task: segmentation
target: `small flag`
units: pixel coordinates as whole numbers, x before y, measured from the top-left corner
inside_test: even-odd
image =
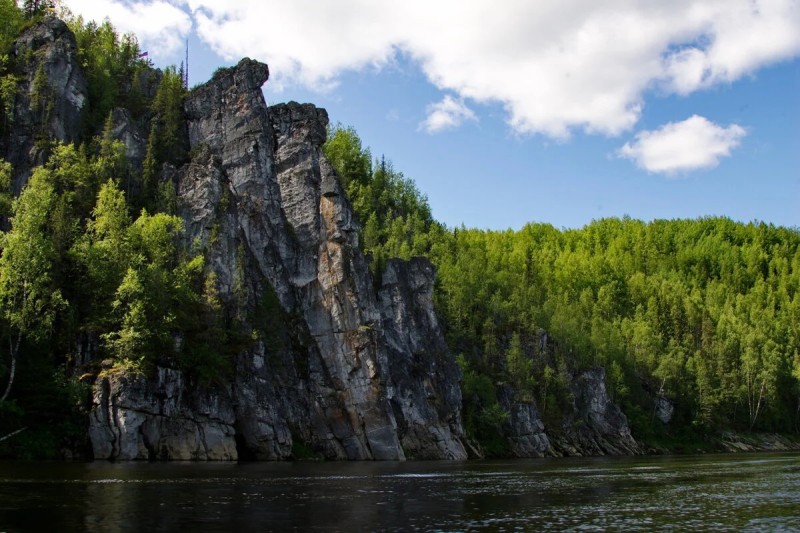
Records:
[[[148,56],[148,52],[146,51],[137,56],[138,59],[140,59]]]

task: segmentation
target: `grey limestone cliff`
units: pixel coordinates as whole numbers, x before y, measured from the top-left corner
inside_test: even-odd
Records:
[[[407,455],[421,459],[449,458],[460,459],[465,457],[464,445],[453,436],[462,434],[461,411],[460,371],[447,347],[435,314],[432,301],[435,272],[430,262],[423,258],[415,258],[408,262],[395,259],[389,261],[383,273],[379,295],[381,316],[387,344],[389,369],[392,387],[391,403],[400,428],[401,442]]]
[[[378,291],[358,245],[358,225],[335,172],[322,154],[328,120],[324,109],[292,103],[267,107],[260,88],[268,77],[267,65],[245,59],[234,68],[222,70],[208,83],[192,91],[185,104],[192,160],[177,172],[179,210],[186,222],[188,243],[202,246],[226,307],[260,335],[236,356],[234,376],[228,385],[203,389],[191,387],[177,370],[159,369],[156,378],[132,378],[114,374],[99,379],[95,387],[90,432],[95,457],[120,459],[153,458],[188,459],[289,459],[301,449],[329,459],[465,458],[460,417],[459,370],[448,353],[432,307],[433,267],[425,260],[391,262]]]
[[[35,166],[43,164],[48,156],[48,141],[53,140],[67,143],[77,141],[88,98],[87,80],[78,59],[75,37],[63,21],[53,17],[49,17],[25,30],[15,43],[11,53],[11,59],[16,66],[18,85],[10,121],[13,134],[9,136],[5,147],[6,159],[14,167],[13,188],[16,194],[22,189]]]
[[[503,432],[508,441],[510,453],[516,457],[541,457],[555,455],[550,443],[545,427],[534,401],[518,401],[514,390],[510,385],[505,385],[500,388],[499,395],[499,402],[501,406],[508,414],[508,418],[503,425]]]
[[[605,370],[600,366],[582,372],[575,376],[570,386],[573,399],[572,411],[564,420],[556,438],[550,438],[554,448],[562,455],[633,455],[643,453],[639,445],[632,436],[625,415],[618,406],[611,401],[607,392]]]

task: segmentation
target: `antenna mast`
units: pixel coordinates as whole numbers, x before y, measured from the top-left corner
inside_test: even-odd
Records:
[[[189,54],[188,37],[185,41],[185,64],[183,84],[185,89],[188,89],[189,71]]]

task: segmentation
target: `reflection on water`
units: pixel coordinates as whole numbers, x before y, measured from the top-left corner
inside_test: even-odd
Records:
[[[447,531],[677,530],[800,531],[800,454],[771,454],[763,455],[491,461],[460,463],[430,462],[386,463],[267,463],[250,464],[144,463],[130,464],[0,463],[0,532],[25,531]]]

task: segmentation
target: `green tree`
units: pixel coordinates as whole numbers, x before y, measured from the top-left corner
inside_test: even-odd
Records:
[[[372,174],[371,154],[368,149],[363,148],[361,140],[352,127],[345,128],[340,123],[329,130],[327,140],[324,146],[324,152],[326,157],[337,171],[341,178],[351,200],[355,200],[359,196],[358,192],[360,187],[367,185]]]
[[[12,187],[12,168],[11,164],[1,159],[0,160],[0,221],[11,214],[13,202]],[[2,227],[1,222],[0,227]]]
[[[56,5],[56,0],[24,0],[23,5],[25,16],[30,19],[43,15],[49,10],[55,9]]]
[[[179,73],[171,66],[165,70],[152,105],[153,115],[142,172],[142,205],[146,208],[156,211],[174,212],[175,204],[174,184],[171,182],[159,183],[161,169],[164,163],[179,164],[186,155],[186,141],[183,128],[183,100],[185,96],[185,89]]]
[[[140,73],[148,67],[147,63],[139,58],[139,45],[135,36],[131,34],[119,35],[113,26],[108,21],[98,24],[93,21],[86,22],[81,16],[66,21],[76,37],[79,60],[86,74],[88,82],[88,98],[83,127],[84,132],[87,137],[95,134],[113,108],[127,106],[137,111],[141,105],[141,92],[133,89],[138,86]]]
[[[15,102],[18,89],[18,79],[12,68],[12,63],[9,57],[9,52],[14,41],[18,36],[24,21],[24,16],[15,0],[0,0],[0,21],[4,21],[0,25],[0,136],[9,130],[13,120]]]
[[[535,384],[532,373],[533,367],[533,361],[526,356],[523,350],[520,335],[516,331],[512,336],[506,354],[506,366],[510,381],[518,392],[520,400],[525,401],[531,401],[533,398],[533,391]]]
[[[24,21],[24,14],[17,4],[16,0],[0,0],[0,20],[4,21],[0,28],[0,55],[6,54],[14,41],[18,36]]]
[[[66,305],[58,288],[54,287],[52,274],[55,250],[49,231],[50,217],[56,202],[56,196],[47,170],[37,169],[14,205],[10,231],[2,235],[0,242],[2,253],[0,257],[0,309],[11,333],[8,340],[10,363],[6,387],[0,401],[7,399],[13,385],[18,357],[23,339],[42,340],[50,333],[57,312]]]
[[[130,262],[130,254],[127,235],[131,222],[124,194],[113,180],[109,180],[100,189],[91,219],[87,222],[85,234],[72,246],[71,254],[77,264],[81,265],[81,274],[76,281],[78,294],[82,296],[83,308],[80,329],[92,333],[107,331],[113,323],[113,316],[112,304],[116,290],[121,283]]]

